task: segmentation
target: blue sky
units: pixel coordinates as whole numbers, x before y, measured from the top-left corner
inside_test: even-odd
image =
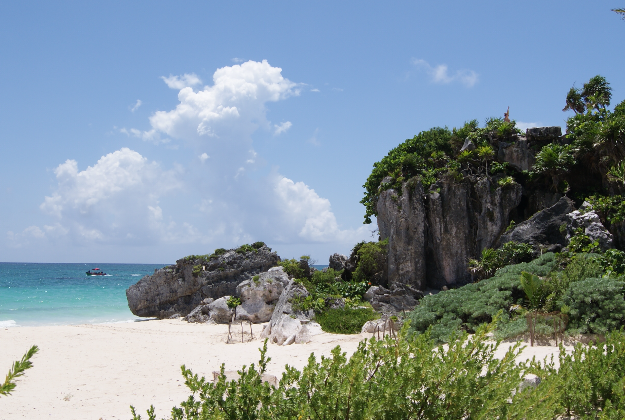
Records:
[[[0,14],[0,261],[51,262],[123,262],[168,263],[188,254],[202,254],[262,239],[286,258],[309,254],[323,265],[332,252],[347,253],[356,242],[370,238],[374,225],[363,226],[362,186],[374,164],[401,141],[433,126],[460,126],[464,121],[502,115],[509,105],[511,117],[524,126],[565,125],[564,98],[571,85],[580,86],[596,73],[605,76],[613,87],[613,105],[625,99],[624,58],[620,47],[625,39],[625,22],[609,10],[623,3],[570,1],[312,2],[77,2],[1,2]]]

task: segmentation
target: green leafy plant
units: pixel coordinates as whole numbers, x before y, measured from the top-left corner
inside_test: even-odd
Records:
[[[569,307],[569,327],[572,332],[605,334],[610,331],[618,330],[625,325],[625,308],[624,289],[625,285],[623,281],[607,278],[589,278],[570,283],[568,290],[564,294],[560,303]]]
[[[530,309],[536,310],[540,307],[541,301],[541,292],[542,280],[537,276],[533,274],[525,272],[521,272],[520,281],[521,287],[525,293],[528,300]]]
[[[353,250],[357,256],[356,267],[351,278],[356,282],[374,283],[381,277],[386,264],[386,259],[388,243],[388,239],[385,240],[377,242],[362,242],[356,245]]]
[[[592,253],[601,251],[598,240],[592,241],[590,240],[589,236],[585,234],[584,230],[580,227],[575,230],[575,234],[570,238],[568,246],[569,251],[576,253],[582,252],[585,253]]]
[[[486,248],[482,251],[480,260],[474,259],[469,259],[468,265],[476,280],[481,280],[492,276],[498,269],[507,265],[523,262],[527,262],[532,259],[533,249],[531,245],[527,244],[518,243],[511,241],[506,243],[499,249]]]
[[[599,213],[603,221],[607,221],[609,224],[616,223],[622,223],[625,219],[625,200],[622,195],[605,196],[597,195],[593,195],[586,200],[591,204],[592,208]]]
[[[572,166],[575,162],[575,158],[572,151],[572,147],[567,145],[564,146],[552,143],[544,146],[536,156],[536,162],[532,170],[533,175],[545,175],[551,178],[552,182],[552,189],[557,190],[559,183],[560,185],[561,178]]]
[[[497,182],[498,186],[504,188],[515,184],[514,178],[511,176],[505,176],[507,177],[500,178]]]
[[[616,164],[617,165],[612,166],[608,172],[609,177],[614,180],[623,183],[625,183],[625,161],[622,161]]]
[[[241,301],[240,298],[234,296],[230,296],[232,297],[229,297],[226,303],[229,308],[233,309],[241,305]]]
[[[243,244],[234,251],[240,254],[244,254],[250,252],[257,252],[257,248],[253,247],[252,245],[244,244]]]
[[[457,288],[424,297],[410,315],[411,325],[411,330],[416,333],[423,333],[431,327],[431,338],[437,341],[447,342],[459,331],[475,332],[482,323],[492,322],[496,314],[501,310],[503,314],[498,323],[497,329],[502,328],[510,321],[509,310],[514,305],[523,305],[525,294],[521,287],[519,278],[524,271],[542,277],[547,276],[556,265],[555,254],[547,253],[530,262],[509,265],[499,269],[493,277]]]
[[[360,333],[362,327],[367,321],[375,319],[379,316],[372,308],[349,308],[345,308],[327,309],[316,315],[315,319],[321,326],[323,331],[338,334],[355,334]]]
[[[194,265],[192,271],[193,276],[197,277],[203,269],[203,266],[200,264],[196,265]]]
[[[508,233],[515,229],[515,225],[516,227],[516,222],[513,220],[511,220],[509,224],[504,233]]]
[[[397,340],[387,338],[379,341],[372,339],[363,341],[350,358],[338,347],[331,351],[331,357],[323,357],[319,360],[312,354],[302,371],[288,366],[276,388],[261,381],[269,361],[266,342],[263,347],[258,365],[244,366],[239,372],[239,379],[227,382],[223,366],[215,384],[199,377],[183,366],[182,373],[191,394],[188,399],[172,409],[172,419],[357,419],[482,419],[501,418],[534,420],[554,417],[552,406],[544,404],[533,388],[514,393],[523,377],[524,367],[515,363],[515,358],[520,352],[520,345],[515,345],[500,358],[494,357],[499,344],[486,342],[489,329],[484,326],[472,337],[462,335],[447,347],[434,347],[427,334],[407,339],[404,329]],[[134,420],[140,419],[132,408]]]
[[[278,266],[282,266],[284,270],[290,277],[299,279],[304,277],[304,272],[300,265],[298,260],[292,259],[285,259],[278,262]]]
[[[25,374],[25,371],[33,366],[32,362],[30,360],[40,349],[34,344],[24,355],[21,360],[14,362],[12,367],[9,371],[5,378],[4,383],[0,384],[0,395],[5,396],[9,396],[16,386],[15,380]]]

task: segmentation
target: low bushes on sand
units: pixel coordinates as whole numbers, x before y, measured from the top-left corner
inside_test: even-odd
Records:
[[[191,395],[171,412],[171,419],[181,420],[212,419],[398,419],[482,419],[535,420],[568,418],[591,419],[621,419],[625,417],[625,336],[621,331],[608,335],[605,343],[587,346],[578,344],[570,355],[560,348],[558,370],[553,361],[518,363],[514,361],[523,348],[517,342],[500,358],[494,357],[499,344],[485,341],[492,326],[481,326],[472,337],[462,334],[445,346],[436,346],[427,333],[408,337],[404,328],[397,339],[364,340],[350,359],[337,346],[330,356],[318,359],[312,353],[302,371],[288,366],[276,388],[261,380],[270,360],[265,342],[258,365],[243,366],[238,380],[226,381],[224,365],[215,383],[193,373],[183,365],[182,373]],[[540,377],[540,383],[535,386],[521,386],[523,379],[530,373]],[[149,420],[156,420],[152,406],[148,412]],[[133,420],[142,419],[131,406]]]
[[[410,316],[412,332],[423,333],[431,327],[431,336],[435,341],[446,342],[456,333],[462,330],[474,333],[480,324],[491,322],[494,316],[501,310],[504,314],[500,322],[504,324],[509,321],[508,311],[512,305],[524,305],[525,293],[521,287],[520,278],[522,271],[541,276],[547,276],[554,266],[555,262],[554,254],[548,253],[533,261],[507,266],[499,269],[494,277],[434,295],[424,297]]]
[[[359,334],[363,326],[367,321],[375,319],[379,316],[371,307],[366,308],[346,308],[326,309],[315,316],[315,320],[319,323],[325,332],[341,334]]]

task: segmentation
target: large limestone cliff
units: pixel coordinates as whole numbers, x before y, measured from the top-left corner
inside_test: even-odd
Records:
[[[217,299],[224,296],[237,294],[237,285],[245,280],[249,280],[254,276],[266,271],[277,264],[280,259],[276,252],[271,252],[270,248],[263,246],[257,250],[240,253],[233,250],[227,252],[206,262],[190,261],[183,259],[177,261],[176,265],[168,266],[155,271],[152,276],[146,276],[126,290],[129,307],[133,314],[143,317],[151,317],[166,318],[176,314],[183,316],[187,315],[206,298]],[[193,273],[193,266],[200,265],[201,269],[198,274]]]
[[[392,189],[381,192],[377,204],[379,233],[382,240],[388,239],[388,285],[406,284],[421,290],[430,287],[439,288],[446,285],[469,282],[470,278],[466,262],[480,253],[484,248],[493,246],[510,221],[510,213],[521,203],[522,189],[517,183],[500,188],[491,177],[467,177],[460,182],[451,177],[446,177],[432,185],[429,191],[425,192],[420,181],[415,179],[403,184],[401,194]]]

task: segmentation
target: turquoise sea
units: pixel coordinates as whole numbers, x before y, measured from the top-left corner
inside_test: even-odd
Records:
[[[153,273],[155,269],[163,267],[168,264],[109,264],[77,263],[73,264],[59,263],[0,263],[0,327],[79,324],[88,323],[103,323],[130,322],[138,319],[129,310],[126,299],[125,290],[144,276]],[[96,267],[108,274],[105,276],[87,276],[86,271]]]

